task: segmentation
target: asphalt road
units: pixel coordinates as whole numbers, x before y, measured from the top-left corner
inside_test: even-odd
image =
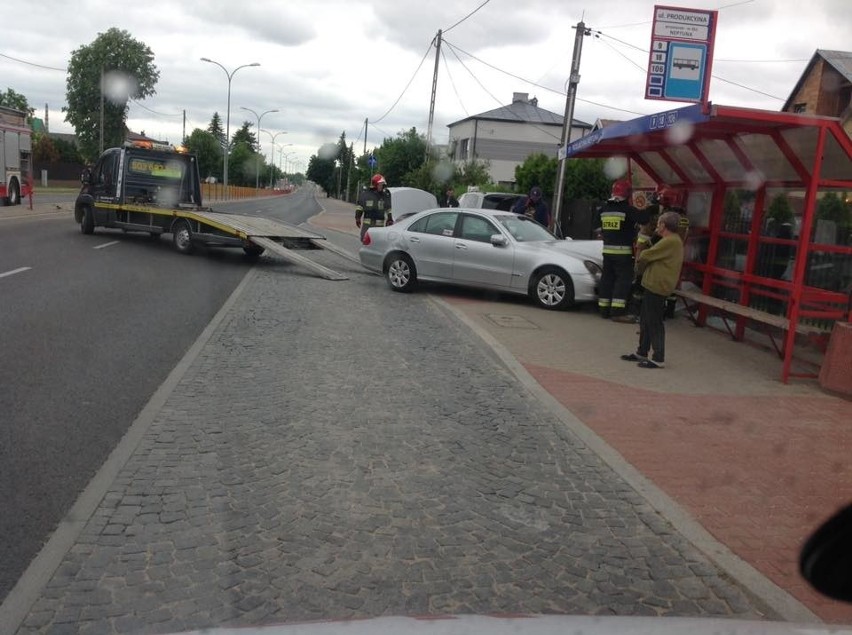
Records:
[[[72,219],[66,217],[0,221],[0,424],[0,602],[4,598],[133,420],[251,267],[239,250],[202,251],[191,258],[174,251],[168,235],[155,242],[144,236],[99,229],[94,236],[83,236]],[[319,208],[308,191],[289,196],[213,205],[216,210],[265,216],[298,223],[316,213]]]

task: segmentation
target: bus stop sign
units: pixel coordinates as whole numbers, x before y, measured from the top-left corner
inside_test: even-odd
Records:
[[[707,103],[709,99],[709,86],[718,12],[655,5],[649,63],[645,94],[645,99]]]

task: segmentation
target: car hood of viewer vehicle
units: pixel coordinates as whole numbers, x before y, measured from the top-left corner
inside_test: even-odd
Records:
[[[612,617],[535,615],[485,616],[478,615],[394,617],[287,624],[253,628],[247,627],[192,631],[190,635],[350,635],[373,635],[377,633],[408,635],[681,635],[685,633],[692,635],[819,635],[852,635],[852,627],[818,624],[795,624],[780,622],[738,620],[722,618],[636,617]]]

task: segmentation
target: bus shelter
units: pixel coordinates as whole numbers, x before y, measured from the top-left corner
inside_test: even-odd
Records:
[[[658,184],[681,188],[687,193],[687,213],[691,223],[680,287],[695,285],[707,302],[700,304],[696,323],[704,325],[714,304],[736,308],[734,337],[742,340],[747,326],[768,332],[783,360],[782,379],[786,383],[790,376],[816,376],[812,373],[792,372],[795,345],[807,342],[824,349],[835,321],[852,322],[852,141],[836,119],[798,114],[713,105],[697,104],[608,126],[566,146],[559,155],[568,158],[627,159],[627,170],[641,169]]]

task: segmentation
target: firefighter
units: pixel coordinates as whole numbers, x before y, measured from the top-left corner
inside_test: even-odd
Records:
[[[367,230],[371,227],[380,227],[393,225],[391,193],[386,188],[386,182],[383,176],[377,173],[372,177],[369,189],[363,189],[359,195],[355,210],[356,216],[356,226],[360,228],[360,236],[362,240]]]
[[[598,211],[599,222],[596,231],[599,238],[603,240],[603,272],[600,284],[598,305],[601,316],[606,319],[612,319],[617,322],[633,323],[634,319],[627,315],[627,304],[634,277],[634,243],[637,225],[645,225],[648,221],[648,213],[634,208],[629,202],[632,189],[630,182],[626,180],[617,180],[612,186],[610,198]]]

